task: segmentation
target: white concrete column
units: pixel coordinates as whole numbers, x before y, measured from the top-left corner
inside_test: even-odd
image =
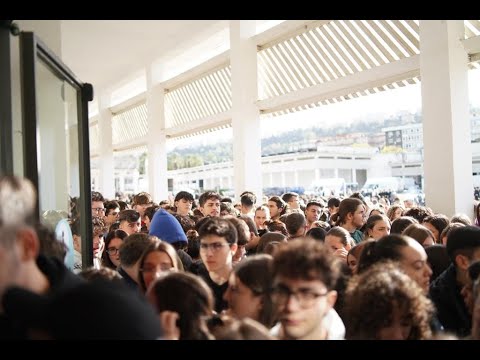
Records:
[[[282,187],[286,187],[286,175],[284,170],[282,170],[281,175],[281,185]],[[284,164],[283,161],[282,164]]]
[[[112,125],[112,114],[109,108],[110,104],[110,94],[105,93],[101,93],[98,100],[99,112],[99,175],[99,190],[105,198],[111,199],[115,199],[114,166],[113,160]]]
[[[334,171],[334,178],[338,178],[339,174],[338,168],[339,167],[335,166]],[[335,162],[339,163],[338,162],[338,158],[336,157],[335,157]]]
[[[420,65],[422,84],[423,129],[424,149],[424,168],[426,205],[430,207],[437,213],[443,213],[449,216],[459,212],[473,216],[473,192],[472,155],[470,137],[470,124],[468,110],[468,101],[467,54],[460,41],[464,36],[464,25],[462,20],[425,20],[420,22]]]
[[[319,182],[320,178],[320,170],[317,168],[315,168],[315,182]]]
[[[166,142],[164,100],[164,88],[157,82],[154,69],[147,70],[147,100],[148,134],[148,168],[149,192],[156,203],[162,200],[168,199],[167,155],[166,146]]]
[[[269,177],[269,186],[271,187],[275,186],[273,185],[274,181],[273,176],[273,172],[271,171],[270,170]]]
[[[294,173],[294,182],[295,186],[298,186],[299,185],[298,174],[298,170],[295,170]]]
[[[352,168],[352,183],[353,183],[357,182],[356,177],[356,170],[357,170],[356,168]]]
[[[235,194],[237,200],[242,192],[246,190],[254,192],[258,198],[262,198],[261,148],[259,111],[255,103],[258,99],[257,68],[257,48],[251,37],[255,35],[255,20],[231,20],[230,25],[230,53],[232,93],[232,116],[233,138],[233,155]]]

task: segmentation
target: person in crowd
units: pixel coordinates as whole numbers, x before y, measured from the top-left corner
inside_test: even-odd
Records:
[[[363,240],[363,234],[359,229],[363,227],[365,221],[366,215],[366,208],[363,202],[359,199],[350,197],[343,200],[340,203],[339,209],[337,213],[331,217],[331,220],[335,222],[336,226],[340,226],[346,229],[357,244]]]
[[[151,222],[156,211],[160,209],[160,206],[156,205],[154,205],[147,207],[145,210],[144,216],[144,220],[146,231],[147,234],[150,230]]]
[[[105,213],[105,209],[104,204],[105,200],[103,196],[100,192],[96,191],[92,191],[91,194],[91,203],[92,217],[103,217]]]
[[[293,213],[288,214],[285,220],[285,224],[288,234],[288,239],[289,241],[294,239],[299,238],[304,236],[306,231],[306,220],[304,214],[296,212],[291,212]]]
[[[451,223],[448,225],[447,225],[441,233],[440,236],[440,241],[439,243],[444,245],[445,247],[447,243],[448,236],[452,230],[458,228],[466,226],[465,224],[458,222]]]
[[[105,211],[104,218],[105,226],[106,226],[108,230],[112,224],[118,221],[118,217],[120,212],[120,206],[116,200],[112,200],[110,201],[106,201],[104,204]]]
[[[339,226],[335,226],[326,234],[325,241],[325,245],[331,250],[334,255],[346,263],[348,251],[355,245],[355,243],[349,232],[345,229]]]
[[[260,237],[260,239],[257,248],[256,247],[257,254],[261,254],[265,253],[268,244],[273,242],[279,244],[285,242],[287,242],[287,237],[284,235],[280,233],[274,232],[269,232]]]
[[[346,339],[367,340],[418,340],[429,339],[432,335],[430,324],[434,311],[434,306],[423,291],[414,280],[402,271],[398,264],[391,261],[382,261],[373,265],[359,275],[353,278],[347,289],[345,299],[345,309]]]
[[[418,224],[410,224],[402,233],[402,234],[410,237],[416,240],[425,248],[426,248],[435,244],[435,238],[433,234],[429,229],[422,225]]]
[[[183,266],[179,257],[176,252],[175,248],[170,244],[153,236],[153,240],[144,251],[140,260],[138,277],[139,281],[140,289],[144,294],[154,281],[157,278],[167,271],[183,271]]]
[[[144,233],[134,233],[126,237],[119,249],[120,266],[118,270],[124,281],[130,288],[136,291],[139,291],[140,278],[138,277],[141,257],[148,246],[155,241],[155,237],[152,237]]]
[[[281,339],[303,339],[308,340],[343,339],[345,334],[345,328],[341,319],[333,308],[337,298],[337,293],[334,289],[340,273],[340,264],[337,258],[333,257],[329,249],[322,243],[309,239],[282,244],[274,254],[273,271],[273,287],[272,294],[274,303],[276,307],[279,323],[272,329],[271,334]]]
[[[107,230],[103,221],[103,218],[94,216],[92,219],[92,230],[93,254],[94,266],[99,269],[105,246],[105,243],[103,237],[106,231]],[[82,269],[83,264],[82,259],[82,241],[80,231],[80,218],[77,218],[71,225],[72,234],[73,238],[74,256],[75,259],[73,269],[74,273],[79,273]]]
[[[441,244],[435,244],[424,249],[427,254],[427,259],[428,263],[432,270],[431,283],[444,271],[448,268],[451,263],[451,261],[448,255],[445,245]]]
[[[25,339],[27,335],[27,330],[21,322],[5,308],[4,298],[13,285],[37,294],[51,295],[81,284],[83,280],[69,271],[61,260],[55,257],[48,257],[40,253],[40,242],[35,227],[35,209],[37,198],[36,190],[30,180],[14,176],[2,175],[0,179],[0,298],[2,302],[3,310],[0,314],[0,339]]]
[[[281,216],[287,213],[288,206],[287,205],[280,197],[276,196],[273,196],[268,199],[268,207],[270,211],[270,214],[271,220],[279,220]]]
[[[389,235],[391,226],[389,219],[385,215],[381,214],[371,215],[367,220],[365,226],[364,239],[370,239],[377,240],[384,236]]]
[[[403,216],[404,210],[402,206],[400,205],[391,205],[387,212],[387,216],[389,219],[392,224],[393,222],[393,221]]]
[[[446,248],[451,261],[450,266],[430,285],[430,296],[434,303],[437,309],[439,319],[446,331],[452,332],[458,336],[463,337],[469,334],[472,326],[471,317],[461,294],[461,290],[468,282],[468,268],[470,264],[480,259],[480,228],[469,225],[452,230],[448,236]]]
[[[204,217],[208,216],[212,217],[220,215],[220,208],[221,196],[217,193],[213,191],[207,191],[203,192],[199,198],[199,209]]]
[[[146,295],[148,300],[155,308],[159,316],[161,326],[164,330],[164,339],[187,340],[210,340],[214,339],[207,326],[207,320],[213,315],[214,305],[214,298],[211,288],[206,284],[204,280],[192,274],[183,272],[169,272],[156,280],[149,289]]]
[[[155,236],[164,241],[172,245],[176,249],[177,253],[181,260],[184,269],[188,271],[192,263],[192,259],[186,252],[188,241],[185,233],[181,225],[174,216],[164,209],[159,209],[155,214],[151,222],[149,234]]]
[[[254,216],[254,212],[253,210],[256,203],[256,197],[254,193],[249,191],[244,191],[240,196],[240,200],[241,206],[240,213],[243,215],[247,215],[251,217],[252,219]]]
[[[175,213],[181,216],[189,216],[191,215],[192,207],[194,200],[193,195],[189,192],[185,191],[181,191],[176,194],[176,195],[174,199]]]
[[[415,218],[408,216],[402,216],[393,221],[391,225],[390,234],[402,234],[402,233],[409,225],[414,224],[418,224],[418,222]]]
[[[243,261],[235,267],[230,275],[228,288],[224,294],[224,298],[228,304],[228,314],[240,319],[248,317],[259,322],[268,328],[271,328],[276,320],[276,315],[270,292],[272,280],[272,268],[273,258],[269,255],[264,254],[262,255],[254,255]]]
[[[122,230],[115,230],[108,233],[105,239],[105,250],[102,255],[102,263],[101,261],[102,266],[115,270],[120,266],[120,262],[119,249],[122,244],[124,239],[129,235]]]
[[[260,206],[255,209],[254,218],[255,224],[259,234],[260,237],[268,231],[267,227],[265,222],[270,220],[270,211],[268,207],[264,205],[263,205],[261,206]]]
[[[321,242],[325,242],[327,231],[326,231],[321,227],[312,227],[306,232],[305,236],[319,241]]]
[[[440,235],[445,228],[450,224],[449,220],[447,216],[442,214],[436,214],[432,216],[428,216],[423,220],[422,225],[429,229],[432,233],[434,235],[435,243],[439,244],[441,243],[440,239]]]
[[[142,227],[141,220],[141,215],[135,210],[124,210],[119,213],[119,229],[125,231],[129,235],[140,232]]]
[[[453,215],[451,219],[450,218],[450,223],[460,223],[466,225],[472,225],[472,222],[470,218],[465,214],[459,213],[454,215]]]
[[[215,300],[215,311],[219,313],[227,308],[228,303],[222,298],[228,286],[228,280],[233,267],[233,257],[237,250],[237,242],[238,236],[236,228],[231,222],[226,219],[218,217],[213,217],[206,220],[201,226],[198,231],[200,240],[200,255],[206,268],[201,268],[198,275],[204,279],[208,286],[212,289]]]
[[[307,231],[312,228],[314,223],[320,219],[320,215],[322,214],[323,204],[319,201],[313,200],[309,202],[308,202],[305,209],[306,227],[306,231]]]
[[[297,210],[300,209],[299,194],[295,192],[286,192],[288,193],[284,193],[281,198],[289,207],[289,209],[293,210]]]
[[[362,252],[365,246],[370,242],[376,240],[370,239],[369,240],[365,240],[358,244],[354,246],[348,251],[347,258],[347,264],[350,270],[351,274],[355,275],[357,273],[358,263],[359,260]]]

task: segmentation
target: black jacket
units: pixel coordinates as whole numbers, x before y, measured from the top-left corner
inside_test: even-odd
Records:
[[[463,298],[461,294],[461,286],[457,285],[456,274],[456,269],[454,264],[450,264],[450,266],[442,273],[438,277],[430,286],[430,296],[436,307],[439,321],[443,326],[445,330],[456,334],[457,336],[462,337],[466,336],[470,334],[472,324],[471,320],[471,316],[467,309]]]

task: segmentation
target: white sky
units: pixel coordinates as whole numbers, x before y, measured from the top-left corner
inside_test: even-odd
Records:
[[[369,119],[373,121],[387,118],[399,112],[405,112],[414,113],[421,110],[421,85],[417,84],[404,87],[329,105],[281,116],[261,119],[261,138],[267,137],[297,128],[306,128],[314,126],[331,127],[340,124],[348,124],[355,120],[365,120]],[[184,139],[167,141],[167,151],[171,151],[176,146],[194,146],[200,144],[209,144],[232,140],[232,128]],[[480,107],[480,69],[469,70],[469,102],[476,107]]]

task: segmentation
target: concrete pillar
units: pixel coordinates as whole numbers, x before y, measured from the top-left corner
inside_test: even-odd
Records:
[[[261,153],[260,124],[259,111],[255,103],[258,99],[257,70],[257,48],[251,37],[255,35],[255,20],[231,20],[230,25],[230,53],[232,93],[232,116],[233,138],[233,155],[235,194],[237,200],[242,192],[246,190],[254,192],[258,198],[262,198]]]
[[[111,199],[115,199],[114,169],[112,135],[112,114],[109,108],[110,104],[110,94],[105,93],[101,93],[98,100],[99,114],[99,171],[99,190],[105,198]]]
[[[450,216],[458,212],[473,216],[473,192],[472,155],[470,137],[470,125],[468,109],[468,88],[467,69],[468,57],[460,41],[464,36],[464,25],[462,20],[425,20],[420,22],[420,65],[422,84],[423,129],[424,151],[424,166],[426,205],[430,207],[437,213],[443,213]]]
[[[148,69],[147,74],[147,107],[148,129],[148,157],[148,168],[149,192],[156,203],[162,200],[168,199],[167,155],[166,146],[166,142],[164,100],[164,88],[158,83],[155,69]]]

